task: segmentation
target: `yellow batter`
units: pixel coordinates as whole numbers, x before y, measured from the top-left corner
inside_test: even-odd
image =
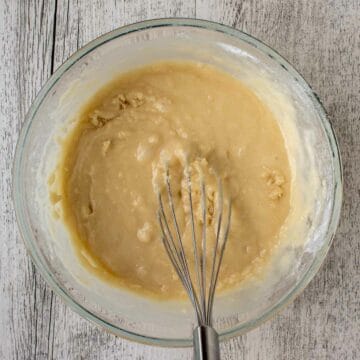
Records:
[[[115,80],[93,98],[83,111],[79,122],[64,143],[64,156],[56,174],[61,180],[61,190],[55,201],[61,200],[64,220],[70,229],[80,257],[90,269],[112,283],[144,294],[166,299],[182,296],[182,287],[163,248],[156,216],[158,205],[155,188],[161,180],[165,161],[169,162],[186,249],[190,248],[187,194],[181,179],[183,165],[187,160],[193,172],[194,184],[198,177],[198,169],[202,169],[207,185],[209,242],[213,242],[214,215],[217,196],[215,174],[223,180],[225,193],[233,198],[231,230],[220,275],[218,290],[237,286],[244,278],[259,272],[278,242],[278,236],[289,212],[290,186],[291,175],[284,140],[277,123],[269,109],[246,87],[236,79],[208,65],[192,63],[164,62],[142,68],[126,74]]]

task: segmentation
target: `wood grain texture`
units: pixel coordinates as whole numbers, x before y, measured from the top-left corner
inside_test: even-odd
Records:
[[[11,202],[11,177],[12,159],[17,137],[26,112],[36,93],[51,73],[52,43],[52,35],[54,15],[53,4],[37,2],[33,4],[17,1],[1,1],[0,5],[2,17],[0,24],[0,45],[1,51],[0,72],[1,76],[0,95],[0,134],[1,144],[0,169],[1,173],[0,186],[0,224],[1,228],[0,281],[2,294],[0,299],[1,309],[0,321],[1,327],[1,335],[0,354],[1,359],[25,359],[40,358],[49,353],[48,340],[51,336],[50,321],[53,295],[36,271],[25,251],[23,244],[18,234]]]
[[[180,359],[191,359],[191,351],[186,349],[164,349],[138,345],[106,333],[81,318],[70,310],[51,291],[38,274],[27,255],[18,233],[11,201],[11,169],[16,140],[26,112],[40,88],[53,71],[75,51],[90,40],[121,25],[150,18],[171,16],[203,18],[221,22],[248,32],[276,49],[300,71],[322,100],[338,136],[344,165],[344,206],[338,231],[329,254],[322,268],[300,297],[272,320],[245,335],[222,344],[223,359],[360,359],[359,312],[360,284],[359,261],[360,247],[358,239],[360,228],[360,106],[359,98],[360,70],[360,4],[358,0],[329,1],[325,2],[306,0],[291,2],[284,0],[100,0],[80,0],[24,1],[0,0],[0,264],[0,359]]]

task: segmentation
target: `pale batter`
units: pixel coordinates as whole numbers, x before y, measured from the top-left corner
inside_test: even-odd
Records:
[[[192,63],[164,62],[142,68],[121,76],[99,93],[83,111],[79,123],[64,143],[64,155],[56,173],[61,183],[61,191],[55,200],[62,204],[63,217],[71,232],[79,254],[85,264],[99,275],[115,284],[146,294],[166,299],[180,297],[182,288],[163,247],[156,215],[158,204],[155,188],[162,178],[164,160],[168,161],[172,173],[180,219],[184,232],[186,248],[190,250],[187,195],[181,177],[186,157],[193,172],[194,184],[198,176],[196,169],[201,168],[207,182],[209,243],[213,242],[214,212],[217,197],[215,173],[223,180],[225,193],[233,198],[231,230],[218,285],[219,290],[236,286],[245,278],[259,273],[278,241],[278,236],[289,212],[291,174],[285,144],[277,122],[267,107],[247,88],[234,78],[210,66]]]

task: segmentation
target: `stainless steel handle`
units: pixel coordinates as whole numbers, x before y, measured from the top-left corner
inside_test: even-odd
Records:
[[[202,325],[195,328],[193,332],[194,356],[194,360],[220,360],[219,338],[217,332],[211,327]]]

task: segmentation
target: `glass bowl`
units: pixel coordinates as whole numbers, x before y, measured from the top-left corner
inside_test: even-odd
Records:
[[[188,303],[172,302],[158,302],[140,297],[124,290],[112,288],[87,272],[78,261],[71,244],[71,239],[64,224],[52,216],[52,206],[49,199],[48,180],[61,149],[59,141],[73,127],[78,110],[94,93],[117,74],[139,66],[159,60],[183,59],[207,63],[218,67],[247,83],[275,112],[283,131],[291,131],[294,136],[286,141],[293,158],[294,193],[303,201],[303,208],[296,216],[296,221],[286,235],[288,240],[274,255],[264,277],[218,297],[215,304],[214,322],[222,340],[244,333],[269,318],[298,295],[315,275],[327,253],[339,219],[342,195],[342,174],[338,148],[332,128],[317,97],[298,72],[275,51],[247,34],[222,25],[206,21],[186,19],[161,19],[142,22],[117,29],[94,40],[75,53],[54,73],[40,92],[29,110],[17,144],[13,172],[13,194],[16,213],[21,234],[37,268],[54,291],[73,309],[83,317],[122,337],[145,343],[166,346],[191,346],[191,329],[195,318]],[[288,108],[281,105],[281,97],[287,97]],[[256,85],[249,74],[257,75]]]

